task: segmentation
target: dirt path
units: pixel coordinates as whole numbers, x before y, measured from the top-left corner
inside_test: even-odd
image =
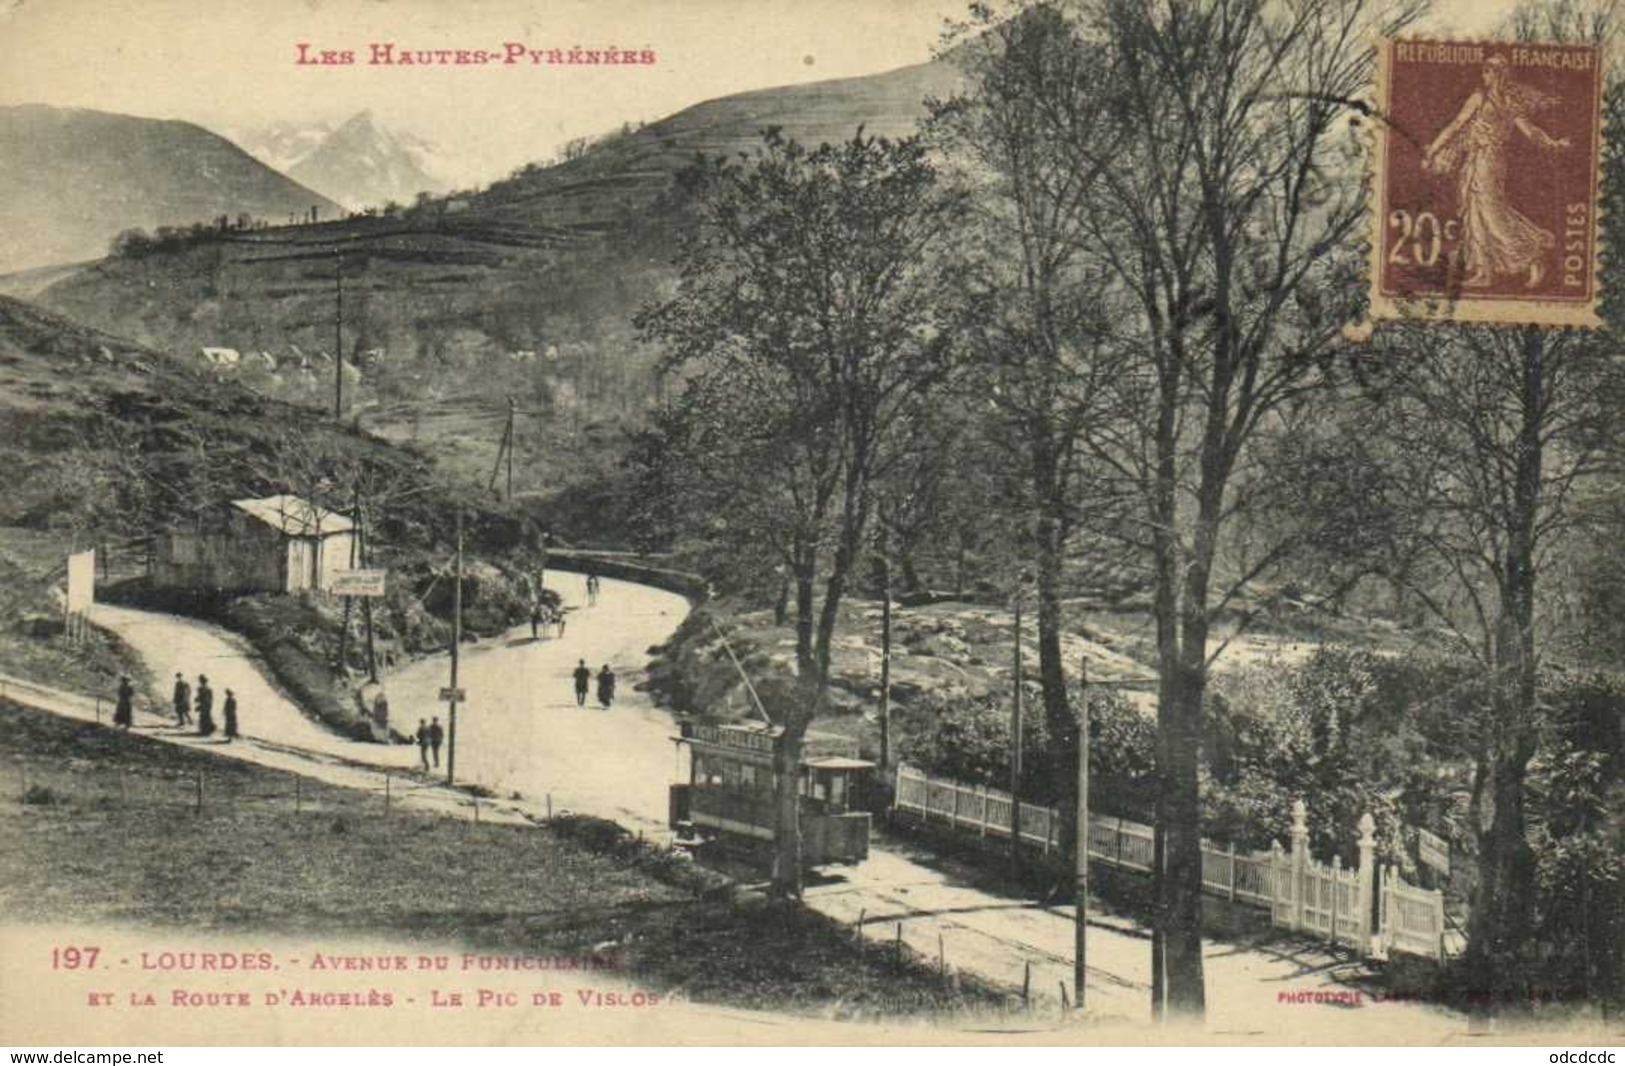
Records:
[[[580,577],[561,573],[553,579],[570,609],[565,637],[533,641],[526,627],[464,650],[459,681],[470,701],[459,714],[458,779],[487,785],[502,799],[480,802],[482,818],[523,821],[566,809],[608,817],[653,838],[664,838],[667,789],[678,771],[669,717],[636,690],[649,645],[665,640],[688,610],[682,597],[643,586],[607,579],[598,605],[587,606]],[[807,891],[808,906],[883,940],[897,937],[929,960],[943,955],[947,965],[1019,988],[1027,977],[1042,1011],[1054,1011],[1063,981],[1070,992],[1073,912],[974,888],[897,851],[880,847],[859,867],[837,870]],[[141,713],[137,726],[169,740],[355,787],[380,789],[387,768],[406,806],[470,818],[473,800],[416,771],[416,750],[347,741],[324,731],[277,692],[240,638],[199,622],[100,606],[96,621],[117,631],[146,658],[158,678],[206,672],[222,695],[226,686],[238,690],[247,740],[231,745],[179,735],[156,715]],[[1313,947],[1297,952],[1212,941],[1206,947],[1209,1034],[1306,1042],[1438,1041],[1466,1035],[1465,1019],[1423,1004],[1370,1004],[1360,1009],[1282,1000],[1280,993],[1348,992],[1349,965]],[[1126,921],[1104,919],[1090,926],[1088,994],[1091,1014],[1137,1026],[1149,1021],[1149,946],[1145,931]],[[384,678],[398,727],[445,711],[436,694],[448,679],[445,655],[418,661]],[[614,707],[575,706],[569,672],[583,658],[593,669],[609,661],[621,678]],[[85,706],[50,709],[90,717]]]

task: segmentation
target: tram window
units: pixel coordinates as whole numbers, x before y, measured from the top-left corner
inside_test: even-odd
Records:
[[[740,784],[750,787],[754,787],[757,782],[757,774],[756,767],[749,765],[740,765]]]
[[[846,799],[846,778],[844,774],[836,773],[830,775],[829,803],[833,806],[839,808],[844,806]]]

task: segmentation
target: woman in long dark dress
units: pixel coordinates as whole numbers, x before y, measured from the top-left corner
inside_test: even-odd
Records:
[[[216,728],[212,715],[213,693],[208,684],[206,676],[200,675],[195,697],[195,705],[198,735],[205,737],[212,735]]]
[[[232,690],[227,689],[223,706],[224,732],[225,737],[228,743],[239,735],[238,728],[237,705],[236,698]]]
[[[597,678],[597,697],[602,706],[606,709],[610,707],[614,699],[616,679],[615,675],[608,664],[604,664]]]
[[[114,718],[114,725],[126,729],[132,728],[133,720],[133,702],[134,690],[128,677],[121,675]]]

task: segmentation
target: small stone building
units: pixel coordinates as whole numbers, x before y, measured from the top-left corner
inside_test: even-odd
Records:
[[[157,587],[244,592],[290,592],[325,589],[336,573],[351,569],[356,528],[347,515],[321,508],[297,496],[281,495],[258,499],[238,500],[221,509],[221,513],[195,530],[169,530],[155,537],[149,570],[150,580]]]

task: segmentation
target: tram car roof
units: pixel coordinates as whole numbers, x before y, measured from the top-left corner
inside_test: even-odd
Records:
[[[696,748],[759,761],[770,761],[779,737],[783,734],[782,726],[753,722],[717,722],[690,719],[680,722],[680,735],[672,740],[688,743]],[[809,730],[803,737],[801,765],[826,770],[858,770],[874,768],[874,763],[859,757],[860,749],[856,739],[840,735]]]

